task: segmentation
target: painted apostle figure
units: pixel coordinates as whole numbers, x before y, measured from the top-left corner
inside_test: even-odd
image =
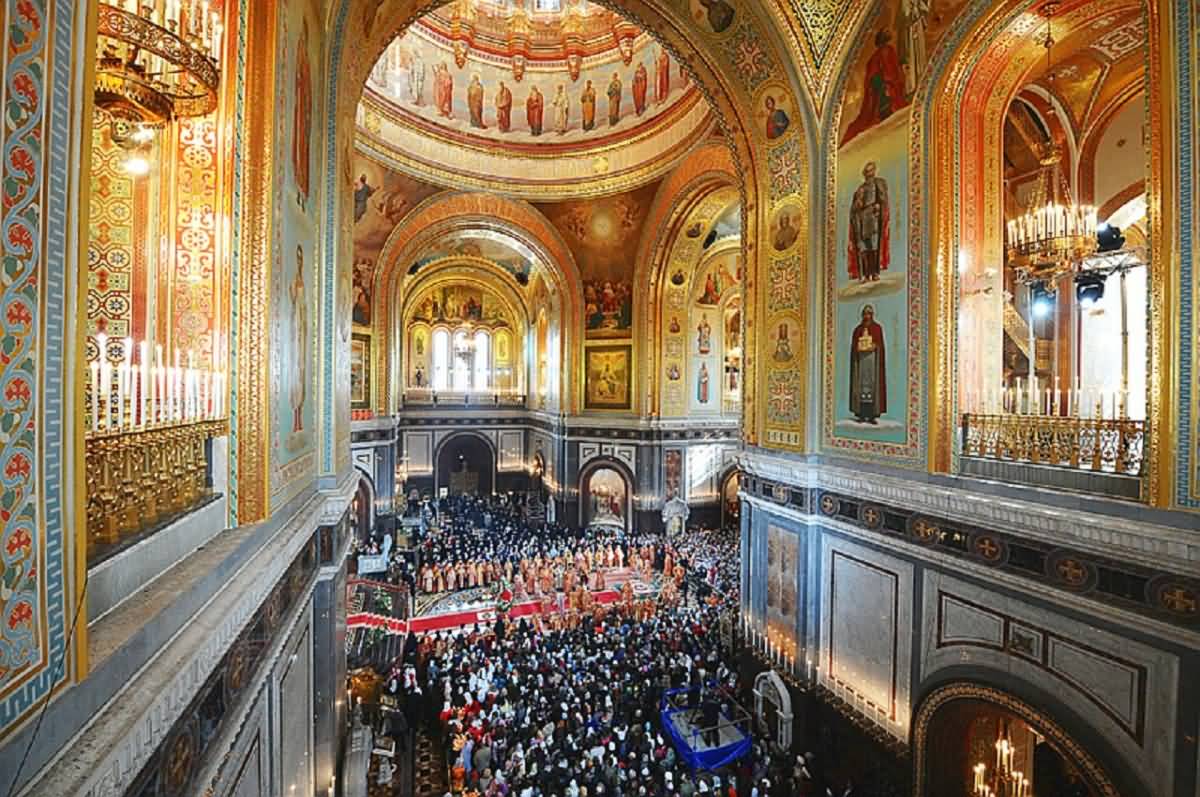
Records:
[[[526,113],[527,121],[531,134],[535,136],[541,135],[543,126],[543,120],[544,100],[542,95],[536,86],[531,86],[526,105]]]
[[[313,107],[313,92],[311,70],[308,51],[308,24],[305,16],[297,48],[295,83],[295,99],[292,138],[292,163],[297,192],[297,201],[301,209],[305,209],[310,189],[310,147]]]
[[[614,73],[607,90],[608,104],[608,114],[609,126],[616,126],[620,120],[621,116],[620,108],[622,95],[622,85],[618,74]]]
[[[645,112],[647,104],[648,75],[644,62],[639,62],[634,74],[632,82],[632,91],[634,104],[635,114],[640,117]]]
[[[588,131],[594,129],[595,125],[596,103],[596,93],[591,80],[587,80],[580,99],[581,105],[582,126],[583,130]]]
[[[850,278],[861,282],[878,281],[881,271],[886,270],[890,262],[890,213],[887,181],[876,176],[876,162],[870,161],[863,166],[863,183],[855,190],[850,207],[848,254],[848,270]]]
[[[511,114],[513,98],[511,92],[506,86],[504,82],[500,81],[498,90],[495,101],[497,124],[500,131],[506,133],[510,131],[511,127]]]
[[[852,332],[850,351],[850,378],[849,409],[857,421],[874,425],[887,408],[885,346],[882,328],[874,319],[874,307],[868,303],[862,308],[861,321]]]

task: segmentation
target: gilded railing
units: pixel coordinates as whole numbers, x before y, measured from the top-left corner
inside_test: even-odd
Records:
[[[966,414],[962,415],[963,437],[962,455],[967,456],[1135,476],[1143,474],[1146,426],[1145,421],[1119,418],[1085,418],[1050,415],[1007,414]]]
[[[86,437],[87,524],[89,564],[128,538],[194,509],[210,495],[209,476],[210,440],[227,434],[227,422],[224,418],[93,433]]]

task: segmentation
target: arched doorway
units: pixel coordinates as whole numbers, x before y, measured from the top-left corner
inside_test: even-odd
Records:
[[[736,525],[740,519],[740,500],[738,495],[740,487],[740,473],[736,468],[732,468],[722,479],[719,493],[721,505],[721,520],[722,528],[732,525]]]
[[[373,527],[375,515],[374,508],[374,488],[372,482],[362,471],[358,471],[359,477],[358,485],[351,504],[351,513],[355,527],[355,536],[359,539],[367,539]]]
[[[937,688],[923,700],[914,720],[914,795],[921,797],[953,797],[980,792],[979,785],[997,792],[997,784],[1027,783],[1023,794],[1071,795],[1075,797],[1116,797],[1122,793],[1098,759],[1045,713],[1011,694],[977,683],[959,682]]]
[[[625,468],[613,461],[600,461],[589,465],[580,476],[580,524],[585,527],[596,526],[617,528],[627,532],[632,526],[632,480]]]
[[[444,488],[448,495],[471,495],[488,496],[494,492],[496,465],[496,454],[491,442],[481,435],[465,432],[452,435],[439,445],[435,460],[435,490],[439,498]]]

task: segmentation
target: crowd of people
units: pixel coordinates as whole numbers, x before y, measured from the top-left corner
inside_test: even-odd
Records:
[[[493,623],[410,638],[406,652],[386,677],[386,692],[405,709],[409,722],[423,722],[441,738],[452,793],[490,797],[694,797],[755,797],[859,794],[828,782],[819,756],[797,756],[772,746],[745,721],[737,727],[753,737],[752,753],[717,771],[695,771],[675,747],[659,713],[665,691],[683,689],[675,698],[686,700],[694,727],[703,728],[740,716],[737,706],[753,705],[750,685],[717,630],[724,612],[736,617],[739,594],[739,537],[736,530],[691,529],[681,534],[632,534],[613,529],[577,529],[531,520],[505,499],[457,498],[439,501],[435,518],[415,536],[420,564],[413,577],[418,592],[435,593],[506,584],[517,598],[589,594],[596,589],[621,586],[624,598],[607,604],[567,602],[568,611],[533,614],[513,621],[501,611]],[[634,599],[628,592],[631,575],[655,587]]]

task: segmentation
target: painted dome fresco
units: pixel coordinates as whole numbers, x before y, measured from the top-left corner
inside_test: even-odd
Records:
[[[677,61],[647,32],[610,10],[583,0],[459,0],[423,16],[386,48],[371,72],[359,109],[360,145],[386,161],[423,167],[458,183],[465,177],[481,183],[502,182],[553,193],[555,183],[571,184],[577,196],[581,181],[608,184],[610,190],[652,178],[670,166],[707,132],[712,124],[708,106]]]

